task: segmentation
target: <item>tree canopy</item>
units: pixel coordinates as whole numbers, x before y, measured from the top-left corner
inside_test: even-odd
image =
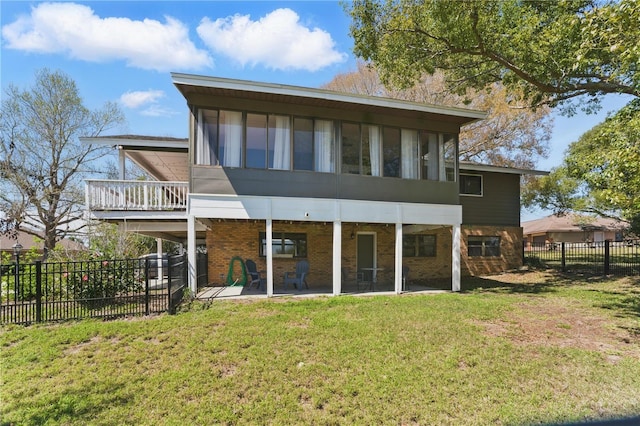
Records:
[[[109,152],[102,147],[79,143],[80,136],[95,136],[125,123],[124,115],[115,103],[107,103],[101,108],[93,111],[84,106],[75,82],[63,72],[43,69],[36,73],[34,85],[26,91],[12,85],[8,86],[0,108],[0,203],[0,211],[4,212],[5,217],[0,219],[0,231],[8,232],[19,228],[23,231],[37,235],[44,229],[44,242],[45,252],[52,250],[57,242],[81,225],[84,200],[82,180],[89,173],[94,172],[95,161]]]
[[[631,224],[636,233],[640,234],[640,99],[635,99],[615,114],[580,137],[580,139],[570,145],[562,165],[554,170],[549,176],[537,180],[523,194],[523,200],[527,206],[536,205],[545,209],[551,209],[558,213],[569,211],[576,211],[618,218]]]
[[[462,94],[470,87],[479,90],[489,87],[496,82],[501,82],[509,92],[522,93],[531,105],[563,105],[568,114],[575,112],[576,102],[566,102],[586,94],[581,107],[589,112],[596,108],[602,94],[622,93],[640,96],[640,75],[638,71],[640,59],[640,2],[636,0],[572,0],[550,1],[493,0],[444,1],[434,0],[354,0],[345,6],[352,19],[351,34],[354,39],[356,55],[375,64],[384,83],[404,88],[413,86],[425,72],[431,74],[440,69],[445,70],[449,89]]]
[[[351,93],[387,97],[439,105],[472,108],[488,112],[487,118],[464,127],[461,131],[459,152],[461,160],[494,165],[524,168],[533,168],[539,158],[547,155],[552,123],[549,106],[530,110],[521,94],[509,93],[501,83],[492,83],[490,90],[478,91],[470,88],[460,95],[450,92],[445,85],[445,74],[441,71],[437,71],[432,75],[425,75],[413,87],[406,89],[385,88],[375,68],[360,61],[355,71],[337,75],[322,88]]]

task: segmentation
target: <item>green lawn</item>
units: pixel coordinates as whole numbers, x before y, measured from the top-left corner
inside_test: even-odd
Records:
[[[358,297],[352,296],[246,301],[217,301],[210,304],[195,303],[177,315],[106,322],[86,321],[49,325],[4,327],[0,335],[1,358],[0,423],[21,425],[62,424],[134,425],[185,424],[508,424],[552,423],[640,415],[640,279],[575,280],[547,273],[533,272],[463,280],[464,293],[455,294]]]

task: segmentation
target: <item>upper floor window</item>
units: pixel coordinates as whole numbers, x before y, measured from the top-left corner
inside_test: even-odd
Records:
[[[194,163],[198,165],[218,165],[229,167],[265,168],[287,170],[311,170],[321,172],[335,172],[335,130],[334,121],[296,117],[292,120],[290,116],[250,113],[222,110],[198,110]]]
[[[455,181],[457,172],[457,135],[437,133],[368,124],[343,122],[337,127],[333,120],[222,110],[199,109],[197,115],[194,164],[199,165],[215,165],[264,169],[299,170],[333,173],[336,169],[336,136],[340,135],[340,169],[342,173],[445,181]]]
[[[483,196],[483,184],[482,175],[476,175],[464,174],[460,173],[460,194],[464,195]]]

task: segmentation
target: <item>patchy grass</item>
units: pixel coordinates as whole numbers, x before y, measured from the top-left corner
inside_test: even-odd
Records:
[[[640,281],[631,279],[572,278],[549,273],[531,272],[465,280],[462,294],[418,295],[234,301],[194,304],[179,315],[107,322],[92,321],[25,327],[9,326],[0,333],[2,424],[514,424],[553,423],[640,415]]]

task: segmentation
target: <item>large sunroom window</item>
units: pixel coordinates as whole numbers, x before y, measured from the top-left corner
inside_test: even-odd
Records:
[[[268,168],[272,169],[289,170],[291,167],[291,123],[290,116],[270,115],[268,123]]]
[[[383,149],[383,176],[388,177],[400,177],[400,149],[401,145],[400,138],[400,128],[383,127],[383,139],[382,143]]]
[[[246,135],[246,168],[260,168],[264,169],[266,167],[267,155],[268,130],[267,125],[267,115],[261,114],[247,114]]]
[[[201,110],[197,111],[196,135],[194,164],[230,167],[241,167],[261,169],[294,170],[334,173],[339,164],[341,173],[440,181],[457,181],[457,135],[353,122],[338,122],[318,118],[222,110]]]

